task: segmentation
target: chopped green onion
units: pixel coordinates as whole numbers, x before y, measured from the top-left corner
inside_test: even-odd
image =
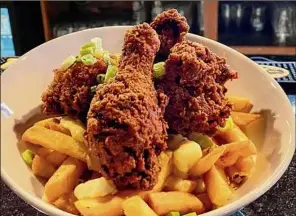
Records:
[[[81,46],[81,49],[89,48],[90,47],[94,47],[95,49],[95,44],[93,42],[89,42]]]
[[[194,141],[198,143],[202,149],[205,149],[210,147],[214,145],[214,142],[213,141],[209,136],[200,134],[201,133],[193,132],[190,135],[189,133],[188,139]]]
[[[83,56],[89,54],[94,55],[95,49],[94,47],[87,47],[85,48],[81,48],[80,51],[80,55]]]
[[[109,80],[114,78],[116,76],[117,70],[118,70],[116,66],[110,65],[108,65],[107,71],[106,73],[104,82],[108,82]]]
[[[62,63],[61,69],[63,70],[67,70],[70,66],[74,64],[76,60],[75,56],[70,56],[66,58]]]
[[[108,51],[103,51],[103,59],[106,64],[111,65],[111,58]]]
[[[79,55],[77,56],[76,57],[76,62],[81,62],[81,56]]]
[[[154,74],[154,78],[158,79],[159,78],[165,75],[165,62],[160,62],[155,64],[154,64],[153,68]]]
[[[222,127],[218,127],[218,131],[221,132],[226,132],[232,130],[234,126],[234,123],[230,115],[229,118],[227,118],[224,126]]]
[[[191,212],[193,213],[189,213],[182,216],[196,216],[198,215],[194,212]]]
[[[97,92],[96,91],[97,86],[96,85],[91,87],[91,92],[93,93]]]
[[[86,54],[88,55],[85,55],[81,57],[81,61],[86,65],[92,65],[97,62],[97,59],[90,54]]]
[[[178,212],[171,212],[166,215],[168,216],[180,216],[180,213]]]
[[[100,84],[104,83],[105,79],[105,74],[98,74],[96,78],[98,83],[99,84]]]
[[[26,150],[22,153],[22,157],[26,164],[31,167],[32,166],[33,158],[34,156],[32,151],[28,149]]]
[[[93,43],[96,49],[97,50],[102,51],[103,50],[102,45],[102,39],[97,37],[91,39],[91,43]]]
[[[102,59],[103,57],[104,52],[96,49],[93,55],[94,55],[94,57]]]

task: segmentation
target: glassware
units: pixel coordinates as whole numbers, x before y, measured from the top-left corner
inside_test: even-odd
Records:
[[[273,13],[273,19],[272,23],[277,42],[281,44],[287,43],[287,39],[291,38],[295,40],[296,40],[295,31],[295,12],[292,7],[287,6],[289,5],[284,6],[280,6],[278,5],[274,8]]]
[[[251,24],[254,30],[258,32],[263,30],[264,29],[265,21],[265,13],[266,7],[264,6],[253,6],[252,9],[251,20]]]
[[[154,1],[154,5],[152,9],[152,13],[151,16],[152,14],[152,19],[153,19],[159,14],[163,11],[162,3],[159,1]]]
[[[222,5],[222,16],[224,23],[225,30],[228,30],[229,28],[230,23],[231,19],[230,12],[230,4],[225,4],[227,3],[223,4]]]

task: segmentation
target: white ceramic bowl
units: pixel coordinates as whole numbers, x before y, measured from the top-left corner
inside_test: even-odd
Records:
[[[94,37],[102,37],[104,49],[114,52],[120,52],[122,46],[124,31],[130,27],[107,27],[103,28],[91,29],[63,36],[45,43],[25,54],[1,75],[1,173],[2,178],[17,195],[36,208],[51,216],[68,216],[72,215],[60,210],[41,200],[43,185],[37,180],[21,158],[18,142],[18,138],[23,130],[31,123],[38,114],[41,101],[41,94],[51,81],[53,76],[52,69],[58,67],[63,59],[72,54],[78,53],[80,46]],[[258,147],[259,151],[259,156],[255,174],[236,192],[228,205],[203,215],[206,216],[215,216],[228,215],[240,209],[256,199],[267,191],[279,180],[291,161],[295,148],[295,121],[292,109],[287,97],[277,82],[266,73],[256,64],[243,55],[228,47],[214,41],[194,35],[189,34],[187,39],[204,44],[220,56],[226,57],[229,65],[238,71],[239,79],[229,83],[229,90],[232,95],[248,97],[254,104],[254,111],[271,110],[271,114],[268,119],[264,143]],[[13,113],[9,116],[7,110],[2,107],[3,102]]]

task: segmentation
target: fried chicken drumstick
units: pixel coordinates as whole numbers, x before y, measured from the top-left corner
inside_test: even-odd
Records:
[[[218,126],[223,126],[226,120],[230,115],[232,107],[230,103],[226,100],[225,94],[227,90],[224,85],[226,81],[237,78],[237,73],[229,68],[226,64],[225,59],[218,57],[206,47],[198,43],[187,41],[183,41],[177,44],[172,48],[168,59],[165,63],[165,67],[166,75],[156,85],[159,90],[164,92],[169,98],[169,102],[165,112],[165,118],[169,125],[171,131],[185,135],[191,132],[199,132],[204,134],[211,135],[215,133]]]
[[[99,164],[101,168],[101,173],[107,178],[112,180],[118,189],[125,189],[129,188],[142,189],[151,189],[156,183],[160,169],[157,157],[167,146],[166,142],[167,136],[167,125],[163,117],[163,111],[167,103],[166,97],[162,94],[158,95],[154,88],[152,77],[152,72],[153,62],[160,45],[160,42],[156,33],[148,24],[145,23],[134,27],[126,32],[124,40],[124,44],[117,74],[115,80],[98,86],[90,107],[87,120],[87,132],[86,136],[91,157],[95,159]]]
[[[166,59],[168,56],[171,48],[177,43],[182,41],[189,30],[189,26],[188,25],[185,17],[179,14],[177,10],[175,9],[170,9],[168,10],[163,12],[156,16],[156,17],[150,25],[156,31],[159,36],[161,44],[160,47],[157,57],[159,60]]]
[[[98,84],[96,80],[97,75],[106,72],[107,66],[103,60],[99,59],[94,65],[86,65],[81,62],[76,62],[70,67],[66,70],[58,69],[54,70],[54,79],[43,94],[42,97],[43,104],[42,107],[42,111],[47,114],[65,114],[85,120],[93,94],[91,94],[91,86]]]

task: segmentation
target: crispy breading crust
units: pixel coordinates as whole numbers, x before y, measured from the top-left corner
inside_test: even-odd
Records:
[[[123,51],[119,65],[119,69],[115,79],[107,84],[103,84],[98,86],[96,94],[92,100],[90,109],[88,113],[87,130],[87,135],[88,145],[91,155],[100,164],[102,175],[112,180],[118,189],[136,188],[137,189],[151,189],[156,183],[157,177],[160,169],[157,157],[167,146],[166,142],[167,136],[167,125],[163,116],[163,111],[167,103],[166,95],[156,93],[152,80],[152,68],[155,55],[159,48],[160,42],[156,33],[148,24],[141,24],[127,31],[125,35]]]
[[[158,53],[159,58],[167,58],[169,54],[171,48],[177,43],[182,41],[187,33],[188,33],[189,29],[186,19],[184,16],[180,15],[176,9],[170,9],[166,11],[165,11],[158,15],[156,17],[151,24],[150,24],[153,29],[155,29],[159,36],[160,42],[161,42],[160,49]]]
[[[77,62],[65,71],[58,69],[54,70],[54,79],[43,94],[42,97],[43,104],[42,107],[43,112],[47,114],[67,114],[73,117],[77,117],[81,119],[81,120],[85,120],[93,94],[91,94],[90,87],[97,84],[96,78],[98,74],[106,72],[106,64],[102,60],[98,60],[95,64],[89,66],[85,65],[81,62]]]
[[[227,90],[224,85],[227,80],[237,78],[237,73],[229,68],[226,64],[225,59],[218,57],[206,47],[198,43],[186,41],[177,44],[172,48],[168,59],[165,64],[166,73],[165,77],[156,84],[157,88],[165,93],[169,98],[169,102],[165,112],[165,117],[168,122],[171,131],[185,135],[191,132],[198,132],[210,135],[216,132],[218,126],[224,126],[225,120],[230,114],[232,107],[225,98],[225,94]]]

